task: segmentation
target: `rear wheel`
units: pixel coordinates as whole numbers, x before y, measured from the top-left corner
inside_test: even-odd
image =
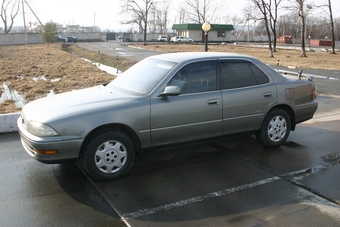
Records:
[[[283,144],[287,139],[289,135],[291,126],[291,121],[289,116],[287,112],[281,109],[275,109],[268,113],[263,122],[260,130],[256,135],[257,140],[263,145],[267,147],[277,147]]]
[[[134,146],[130,138],[126,135],[120,132],[114,131],[106,131],[108,132],[103,132],[94,137],[88,145],[85,150],[82,159],[85,170],[93,177],[97,179],[104,180],[114,179],[122,176],[128,172],[132,165],[135,157],[135,151]]]

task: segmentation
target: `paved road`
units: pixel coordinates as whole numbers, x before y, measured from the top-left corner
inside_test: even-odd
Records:
[[[165,53],[160,51],[154,50],[147,50],[138,48],[134,48],[134,44],[128,45],[128,43],[124,43],[119,41],[111,41],[109,42],[104,42],[82,43],[77,43],[78,46],[92,51],[103,53],[109,55],[116,56],[128,59],[139,61],[147,57],[154,55]]]
[[[2,161],[0,167],[1,174],[0,179],[0,226],[142,226],[300,226],[340,226],[340,164],[340,139],[340,97],[320,96],[319,98],[320,107],[315,118],[298,126],[295,132],[291,133],[286,143],[279,148],[265,149],[257,143],[253,137],[228,138],[215,143],[194,144],[161,150],[146,154],[142,159],[136,159],[133,168],[125,177],[112,181],[97,181],[88,177],[75,164],[45,165],[34,160],[22,149],[18,133],[0,134],[0,157]]]

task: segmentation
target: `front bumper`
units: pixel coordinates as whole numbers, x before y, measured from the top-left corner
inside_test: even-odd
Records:
[[[38,137],[29,133],[26,129],[22,124],[22,120],[20,115],[17,121],[18,130],[20,134],[22,144],[27,153],[32,157],[38,161],[45,163],[62,163],[62,162],[74,160],[79,158],[81,145],[82,145],[83,139],[77,138],[71,138],[65,139],[61,136],[55,137]],[[35,151],[37,150],[57,150],[57,153],[52,155],[40,154]]]

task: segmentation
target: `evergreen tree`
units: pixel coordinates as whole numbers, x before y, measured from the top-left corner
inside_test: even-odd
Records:
[[[50,43],[54,43],[55,41],[55,37],[57,30],[57,24],[51,21],[45,24],[44,29],[42,36],[44,42],[49,44]]]

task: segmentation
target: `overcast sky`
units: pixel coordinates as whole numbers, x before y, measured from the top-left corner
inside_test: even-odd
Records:
[[[121,25],[122,17],[119,13],[121,9],[120,6],[120,0],[26,0],[39,19],[44,24],[50,21],[61,24],[88,26],[98,26],[102,29],[106,29],[116,31],[126,31],[128,27]],[[242,16],[242,10],[250,0],[224,0],[224,2],[227,7],[222,13],[220,22],[225,24],[225,19],[227,15],[235,15]],[[170,28],[174,20],[178,14],[177,11],[181,4],[185,2],[184,0],[171,0],[170,3],[169,12]],[[30,22],[37,22],[37,20],[25,3],[25,11],[26,25]],[[332,2],[333,13],[336,17],[340,17],[340,0],[331,0]],[[15,20],[15,25],[19,26],[23,26],[23,17],[21,13]],[[326,4],[328,0],[309,0],[316,5]],[[162,0],[157,0],[154,2],[162,2]]]

